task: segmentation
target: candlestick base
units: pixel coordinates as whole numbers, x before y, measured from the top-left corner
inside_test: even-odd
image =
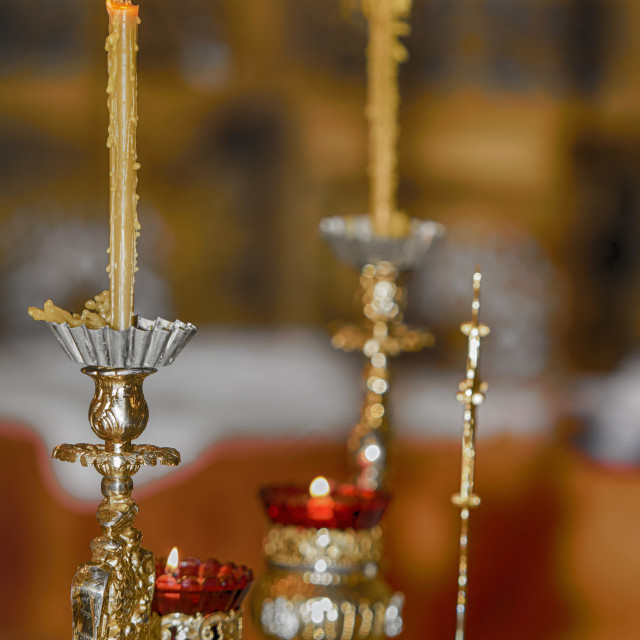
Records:
[[[320,529],[275,525],[268,530],[264,545],[267,569],[264,575],[258,579],[250,595],[252,614],[257,624],[268,637],[284,640],[328,640],[375,639],[399,635],[402,629],[401,611],[404,600],[403,594],[392,592],[378,573],[378,566],[381,550],[381,531],[379,527],[364,530]]]
[[[155,612],[151,616],[151,625],[150,640],[242,640],[243,618],[240,609],[226,612],[216,612],[205,615],[198,613],[194,615],[179,613],[174,613],[161,616]]]

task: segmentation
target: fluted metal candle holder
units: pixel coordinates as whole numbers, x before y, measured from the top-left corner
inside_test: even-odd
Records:
[[[114,362],[139,362],[152,357],[159,366],[170,364],[196,330],[195,326],[159,321],[142,325],[145,329],[118,331],[106,328],[97,331],[84,328],[75,334],[70,342],[63,341],[59,336],[72,336],[69,326],[50,324],[70,359],[88,364],[81,371],[95,380],[95,393],[89,407],[89,420],[93,431],[105,444],[61,444],[54,449],[52,456],[62,461],[79,462],[84,466],[92,465],[103,477],[101,487],[104,498],[97,511],[97,518],[103,533],[91,542],[92,559],[79,567],[73,579],[71,592],[73,635],[74,640],[147,640],[150,636],[150,617],[155,577],[154,554],[140,546],[142,533],[133,526],[139,507],[132,498],[133,476],[143,465],[178,465],[181,455],[174,449],[133,443],[145,430],[150,414],[142,389],[144,379],[157,370],[151,367],[132,368],[97,366],[105,357]]]
[[[267,565],[266,573],[257,581],[252,596],[255,621],[266,635],[284,640],[302,639],[327,640],[376,639],[398,635],[402,628],[402,594],[392,592],[378,572],[382,533],[379,526],[361,530],[345,529],[309,528],[292,525],[285,526],[275,524],[268,530],[263,547]]]

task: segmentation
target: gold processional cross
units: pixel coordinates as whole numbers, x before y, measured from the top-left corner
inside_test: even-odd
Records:
[[[490,330],[487,325],[478,322],[480,303],[479,297],[481,280],[481,273],[477,269],[473,276],[472,320],[461,325],[461,332],[468,337],[468,353],[465,379],[460,382],[456,399],[464,405],[464,422],[462,443],[461,481],[460,492],[452,497],[452,502],[461,509],[460,516],[461,522],[458,585],[455,640],[463,640],[465,635],[465,627],[467,603],[469,511],[480,504],[480,499],[474,492],[476,407],[483,402],[488,384],[480,380],[478,369],[481,339],[489,334]]]

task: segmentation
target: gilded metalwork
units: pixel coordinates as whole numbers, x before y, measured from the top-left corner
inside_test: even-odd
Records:
[[[153,613],[151,617],[151,640],[242,640],[243,634],[243,618],[241,610],[225,612],[216,612],[205,615],[199,613],[192,615],[181,613],[168,614],[163,616]]]
[[[374,639],[396,636],[402,631],[402,608],[404,599],[401,593],[392,593],[378,572],[378,563],[381,553],[381,528],[355,531],[351,530],[319,529],[273,525],[266,536],[264,549],[267,560],[267,570],[254,587],[251,594],[251,602],[254,619],[265,634],[284,640],[331,640]]]
[[[409,230],[408,218],[405,214],[398,212],[396,203],[397,175],[398,108],[400,100],[398,85],[398,65],[407,59],[407,52],[398,37],[409,34],[409,25],[403,20],[409,16],[412,0],[362,0],[363,11],[369,23],[369,42],[367,51],[368,71],[368,98],[366,112],[369,123],[369,156],[370,196],[374,230],[379,235],[396,237],[406,235]]]
[[[315,571],[320,568],[319,573],[361,569],[372,563],[376,564],[380,561],[382,531],[380,527],[374,527],[370,529],[356,530],[303,528],[293,525],[272,525],[267,533],[264,543],[264,554],[270,564],[280,567],[295,567]]]
[[[142,465],[177,465],[180,460],[179,453],[174,449],[132,444],[144,431],[148,418],[148,408],[142,390],[143,380],[156,369],[113,369],[87,366],[82,371],[94,379],[96,390],[90,406],[89,419],[93,431],[106,442],[102,445],[84,444],[60,445],[53,450],[53,457],[65,461],[78,461],[85,466],[92,464],[103,477],[101,488],[104,499],[97,510],[97,518],[103,533],[91,542],[92,560],[79,567],[73,579],[71,592],[74,640],[148,640],[150,611],[155,579],[154,554],[140,546],[142,535],[133,525],[139,507],[132,498],[133,482],[132,477]]]
[[[408,351],[417,351],[434,343],[433,335],[427,331],[409,328],[403,324],[402,310],[406,299],[405,289],[398,285],[398,270],[392,263],[382,262],[375,265],[366,265],[362,270],[360,282],[365,320],[363,326],[346,325],[335,333],[331,343],[336,347],[346,350],[358,349],[362,351],[366,359],[363,374],[365,382],[365,397],[359,421],[350,435],[348,446],[356,470],[356,481],[359,486],[375,490],[381,487],[385,479],[389,426],[386,401],[390,387],[390,378],[387,358]]]
[[[480,505],[480,499],[474,492],[476,450],[475,445],[476,407],[483,402],[488,385],[479,378],[478,371],[481,338],[488,336],[490,331],[487,325],[478,322],[480,299],[481,274],[477,271],[473,277],[473,285],[472,320],[461,325],[461,332],[468,337],[468,350],[465,379],[460,382],[456,397],[464,406],[464,422],[462,442],[462,452],[460,492],[452,497],[453,503],[460,508],[461,526],[455,640],[464,640],[467,603],[469,518],[470,510]]]

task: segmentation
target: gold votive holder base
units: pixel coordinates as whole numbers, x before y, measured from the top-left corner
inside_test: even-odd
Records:
[[[394,593],[379,574],[378,565],[381,553],[381,529],[377,527],[355,531],[351,529],[318,529],[287,525],[272,525],[266,535],[264,549],[267,564],[266,571],[256,582],[250,596],[253,620],[266,636],[283,640],[372,640],[396,636],[402,631],[402,608],[405,597],[400,593]]]
[[[242,640],[243,619],[242,610],[232,610],[230,611],[220,611],[207,614],[197,613],[193,615],[178,613],[167,614],[162,616],[155,612],[151,613],[150,635],[151,640]]]

